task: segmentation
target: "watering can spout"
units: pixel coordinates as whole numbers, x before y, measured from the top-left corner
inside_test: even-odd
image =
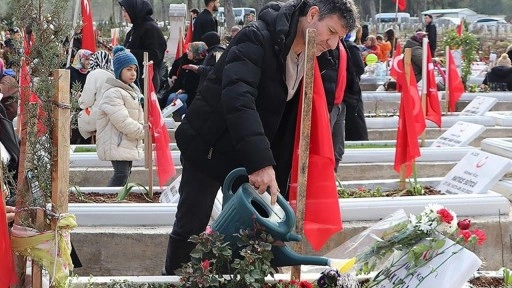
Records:
[[[306,265],[325,266],[329,266],[329,259],[325,257],[315,256],[309,256],[301,255],[293,251],[287,246],[272,246],[272,252],[274,256],[273,261],[272,259],[272,264],[277,267],[288,266]]]

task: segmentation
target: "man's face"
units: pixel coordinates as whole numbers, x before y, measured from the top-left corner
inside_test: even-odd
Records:
[[[432,20],[429,16],[425,16],[424,19],[425,24],[428,24],[432,22]]]
[[[218,9],[220,6],[220,0],[216,0],[213,7],[213,11],[218,11]]]
[[[319,20],[320,16],[319,12],[318,7],[314,6],[310,8],[307,17],[307,23],[305,28],[303,32],[305,38],[307,29],[311,28],[317,30],[316,43],[316,54],[317,56],[326,51],[331,49],[335,49],[341,38],[345,36],[348,31],[342,23],[341,19],[335,14],[324,17],[322,20]]]
[[[125,9],[126,8],[122,7],[122,13],[123,17],[127,23],[132,23],[129,15]]]

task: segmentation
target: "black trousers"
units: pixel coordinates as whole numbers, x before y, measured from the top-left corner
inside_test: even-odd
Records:
[[[206,229],[210,218],[216,196],[221,184],[215,180],[207,176],[195,168],[189,162],[183,161],[182,177],[179,189],[180,198],[178,203],[176,217],[172,231],[169,237],[167,252],[166,256],[165,271],[167,275],[175,275],[175,270],[182,267],[183,264],[187,263],[191,260],[190,253],[194,249],[196,244],[188,241],[191,235],[198,235]]]

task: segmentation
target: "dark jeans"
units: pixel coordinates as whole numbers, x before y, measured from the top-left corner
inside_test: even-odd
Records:
[[[221,184],[197,170],[190,163],[183,161],[183,166],[181,182],[179,188],[180,197],[177,208],[176,218],[169,239],[166,258],[165,269],[167,275],[174,275],[176,269],[181,268],[183,264],[190,262],[191,259],[190,254],[196,244],[188,241],[191,235],[198,235],[205,231],[209,221],[213,207],[214,201]]]
[[[132,161],[111,161],[114,171],[114,173],[108,185],[108,187],[120,187],[125,185],[131,173],[132,163]]]
[[[332,134],[333,146],[334,151],[335,165],[334,169],[336,173],[337,171],[338,165],[341,161],[344,153],[345,139],[345,121],[346,111],[345,104],[341,103],[340,105],[334,106],[330,114],[330,122]]]

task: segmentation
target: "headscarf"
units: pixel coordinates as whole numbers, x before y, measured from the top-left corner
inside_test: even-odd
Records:
[[[91,71],[98,69],[102,69],[104,70],[111,71],[113,70],[112,63],[110,56],[108,52],[104,50],[100,50],[94,53],[93,53],[91,57],[90,58],[88,70]]]
[[[88,50],[84,49],[79,49],[81,50],[78,50],[71,65],[72,67],[76,69],[80,72],[84,74],[88,73],[88,69],[84,67],[86,60],[91,56],[92,52]]]
[[[205,57],[207,53],[207,48],[208,48],[204,42],[193,42],[189,44],[188,49],[192,52],[194,61]]]

